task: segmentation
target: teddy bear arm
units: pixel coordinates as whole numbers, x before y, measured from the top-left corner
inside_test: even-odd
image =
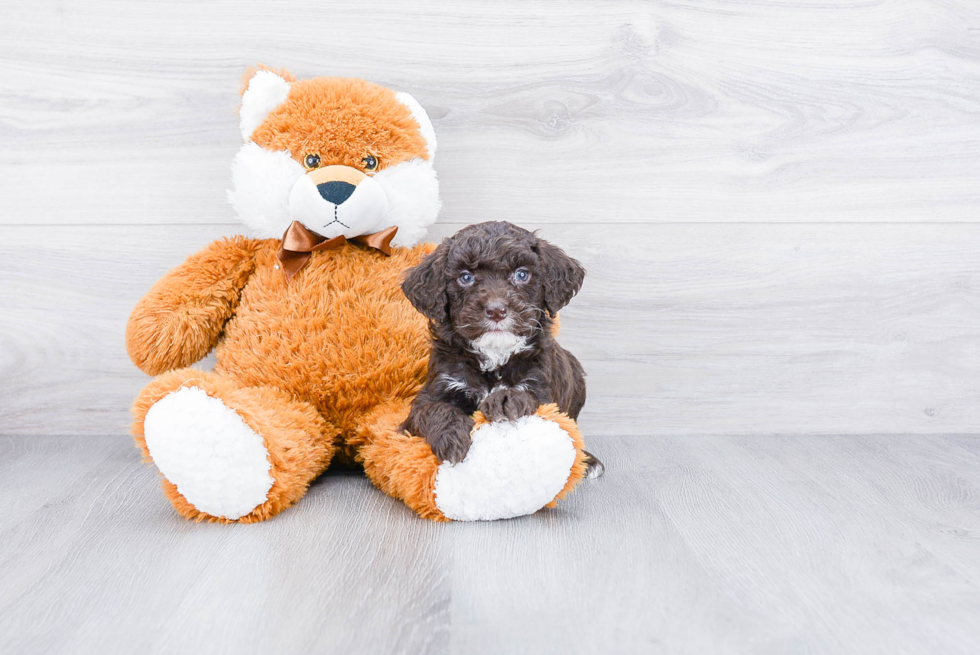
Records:
[[[255,267],[254,257],[262,242],[242,237],[234,237],[213,242],[169,272],[138,302],[129,319],[126,332],[127,350],[132,361],[147,374],[153,375],[188,366],[204,357],[216,344],[225,324],[237,309],[241,293]]]

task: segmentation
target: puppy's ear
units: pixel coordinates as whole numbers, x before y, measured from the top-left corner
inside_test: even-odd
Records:
[[[542,283],[544,292],[545,308],[553,316],[573,298],[581,288],[585,275],[585,269],[578,261],[570,257],[561,249],[539,238],[535,244],[534,249],[540,257],[543,278]]]
[[[447,241],[443,241],[434,252],[430,254],[418,265],[408,270],[402,285],[402,289],[406,297],[417,310],[431,320],[439,322],[448,320],[447,296],[445,288],[446,284],[446,264],[448,249]]]

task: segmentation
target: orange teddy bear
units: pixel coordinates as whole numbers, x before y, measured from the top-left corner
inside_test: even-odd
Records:
[[[127,326],[127,350],[135,364],[155,378],[135,400],[133,434],[145,458],[160,469],[165,494],[180,514],[195,520],[253,522],[267,519],[301,499],[311,482],[335,461],[361,464],[372,483],[428,519],[485,520],[525,515],[554,504],[583,478],[583,441],[574,422],[549,405],[514,423],[489,423],[477,415],[470,452],[460,464],[439,463],[424,440],[398,430],[426,376],[428,349],[426,320],[413,309],[400,290],[400,276],[434,248],[420,242],[441,208],[433,162],[436,146],[433,128],[423,108],[411,97],[358,79],[322,78],[298,81],[286,72],[263,69],[247,74],[239,117],[244,144],[234,161],[231,203],[255,238],[237,237],[215,241],[164,276],[136,306]],[[186,368],[215,349],[215,372]]]

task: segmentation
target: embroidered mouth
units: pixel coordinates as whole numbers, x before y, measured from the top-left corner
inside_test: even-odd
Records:
[[[350,229],[350,226],[340,221],[338,215],[339,205],[334,205],[334,220],[328,223],[323,226],[325,228],[337,223],[341,225],[346,229]]]

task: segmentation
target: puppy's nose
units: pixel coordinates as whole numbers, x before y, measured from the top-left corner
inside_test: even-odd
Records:
[[[331,181],[318,184],[317,188],[321,196],[326,200],[334,204],[339,205],[346,201],[352,195],[356,188],[356,185],[341,181]]]
[[[486,307],[486,316],[491,320],[497,322],[504,320],[507,316],[508,311],[506,306],[500,302],[491,302]]]

